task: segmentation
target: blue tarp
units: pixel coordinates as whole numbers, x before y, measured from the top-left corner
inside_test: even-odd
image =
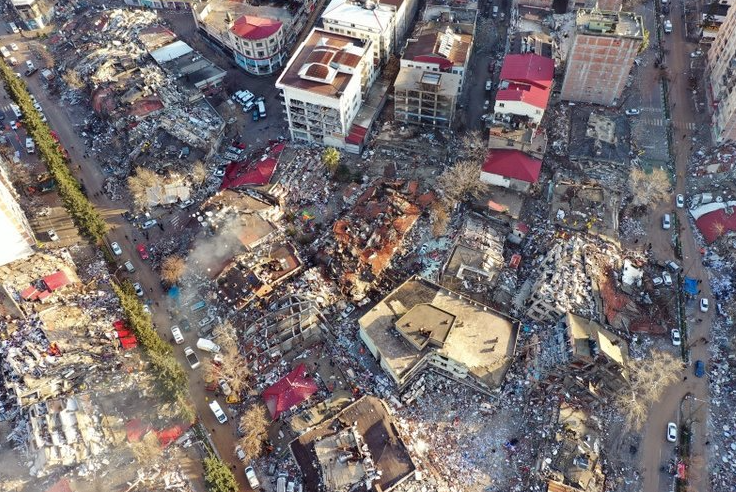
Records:
[[[684,289],[685,293],[693,296],[697,295],[698,291],[698,283],[697,279],[689,277],[685,277],[684,282]]]
[[[178,286],[175,285],[170,288],[168,292],[168,296],[172,298],[176,303],[178,306],[179,302],[179,294],[180,294]]]

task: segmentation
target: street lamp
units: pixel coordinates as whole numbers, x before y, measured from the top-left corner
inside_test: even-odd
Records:
[[[124,266],[125,265],[120,265],[114,272],[112,275],[112,276],[118,284],[120,281],[117,276],[117,274]]]

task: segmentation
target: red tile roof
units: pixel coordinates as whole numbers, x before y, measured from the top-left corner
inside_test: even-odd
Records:
[[[300,364],[299,366],[267,389],[263,392],[262,397],[273,419],[276,420],[284,412],[304,401],[319,389],[313,379],[307,376],[305,364]]]
[[[541,88],[551,89],[554,76],[554,60],[535,54],[519,54],[517,55],[507,55],[504,60],[500,75],[501,80],[513,81],[536,85]]]
[[[703,235],[707,243],[711,244],[722,235],[729,231],[736,231],[736,214],[727,215],[724,209],[720,209],[703,215],[695,221],[698,228]]]
[[[277,32],[282,27],[282,22],[272,19],[263,18],[252,16],[243,16],[236,20],[230,30],[236,35],[245,39],[254,40],[265,39]]]
[[[448,70],[453,67],[453,62],[448,59],[438,55],[421,55],[413,57],[413,60],[418,62],[425,63],[431,63],[439,65],[440,70]]]
[[[491,174],[496,174],[504,177],[511,178],[530,183],[537,182],[541,169],[542,161],[517,150],[502,150],[494,149],[489,152],[482,167],[482,171]]]
[[[551,89],[547,88],[542,88],[534,85],[524,84],[519,84],[511,83],[507,89],[501,89],[497,92],[496,101],[516,101],[526,103],[541,109],[546,109],[549,99]]]

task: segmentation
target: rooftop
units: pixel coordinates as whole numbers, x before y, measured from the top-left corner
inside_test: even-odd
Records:
[[[641,16],[635,13],[619,11],[620,12],[591,10],[587,9],[579,9],[577,15],[576,20],[577,32],[590,35],[623,37],[643,39],[643,20]]]
[[[542,160],[530,156],[518,150],[491,149],[488,153],[486,158],[482,167],[482,171],[491,174],[496,174],[504,177],[511,178],[530,183],[534,183],[538,180],[541,170]]]
[[[543,89],[549,89],[552,85],[554,74],[554,62],[552,59],[530,53],[525,54],[510,54],[505,57],[500,74],[500,79],[504,80],[533,85]]]
[[[353,78],[362,76],[356,70],[362,60],[369,52],[370,41],[364,41],[360,39],[332,33],[315,28],[292,57],[276,84],[278,88],[289,87],[317,93],[324,96],[339,98]]]
[[[602,161],[623,164],[629,161],[629,148],[630,126],[627,117],[621,114],[610,113],[600,110],[593,112],[588,108],[581,106],[575,106],[571,115],[569,146],[570,159],[575,160],[583,160]]]
[[[237,36],[246,39],[254,40],[267,38],[277,32],[283,24],[283,22],[272,19],[253,16],[242,16],[236,20],[230,30]]]
[[[470,373],[490,387],[500,386],[515,349],[516,328],[509,319],[485,306],[419,277],[412,277],[377,304],[359,320],[361,330],[370,338],[382,357],[381,363],[388,366],[399,377],[405,375],[427,355],[434,352],[465,365]],[[403,337],[396,337],[396,326],[401,324],[407,315],[416,320],[417,313],[428,313],[432,316],[430,326],[437,330],[432,336],[444,337],[444,344],[440,347],[428,343],[420,350]],[[431,312],[425,308],[412,312],[416,306],[432,306]]]
[[[259,29],[272,29],[273,24],[265,25],[263,21],[279,22],[289,26],[293,18],[292,12],[287,7],[290,3],[274,1],[259,2],[257,6],[247,2],[220,0],[212,0],[195,5],[198,19],[214,30],[224,32],[233,28],[245,33],[247,39],[255,39],[254,35],[263,33]],[[252,26],[249,31],[244,24],[243,17],[248,17]],[[240,22],[239,28],[234,27]],[[237,31],[235,34],[241,35]]]
[[[416,90],[423,85],[431,85],[437,89],[431,91],[447,97],[453,97],[457,96],[459,89],[459,83],[462,77],[461,75],[450,73],[428,72],[415,68],[401,67],[394,83],[394,87],[399,89]]]
[[[322,16],[323,21],[335,23],[348,23],[355,27],[377,33],[392,29],[395,12],[395,7],[389,2],[369,1],[357,2],[353,0],[332,0],[326,8]],[[400,5],[401,1],[395,2]]]
[[[418,350],[422,350],[428,345],[436,347],[443,347],[452,328],[455,321],[455,316],[430,304],[418,304],[412,308],[397,321],[396,328],[407,341]]]
[[[440,64],[442,69],[448,69],[453,66],[463,66],[470,55],[470,50],[472,45],[474,24],[458,24],[442,22],[430,22],[418,28],[407,43],[403,56],[404,59],[422,62],[431,62],[435,60]]]
[[[334,418],[303,434],[291,444],[291,449],[303,475],[305,492],[315,492],[324,489],[325,484],[329,484],[328,490],[348,490],[356,491],[381,490],[388,491],[413,473],[415,466],[393,423],[387,408],[381,400],[372,396],[365,396],[343,410]],[[355,446],[361,440],[364,446]]]
[[[596,358],[599,354],[603,354],[620,365],[626,365],[628,358],[628,344],[621,338],[605,328],[600,323],[568,312],[565,320],[568,330],[573,356],[591,359]]]

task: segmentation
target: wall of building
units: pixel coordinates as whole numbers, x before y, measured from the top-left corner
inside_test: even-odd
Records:
[[[617,36],[601,36],[575,32],[567,59],[565,76],[561,91],[561,100],[584,102],[611,106],[616,104],[623,91],[641,43],[640,39]]]
[[[711,101],[713,111],[711,121],[711,127],[713,139],[717,144],[730,140],[736,140],[736,92],[733,88],[736,84],[736,7],[731,7],[725,20],[718,31],[716,38],[708,52],[708,61],[710,88],[708,96]]]
[[[509,178],[496,174],[484,172],[481,172],[480,181],[495,186],[503,187],[522,192],[528,192],[531,185],[530,183],[518,180],[513,178]]]
[[[385,26],[385,30],[381,32],[376,31],[364,26],[357,25],[350,22],[323,18],[322,23],[326,31],[344,35],[352,36],[364,40],[371,40],[372,44],[373,60],[375,66],[381,66],[387,62],[393,51],[394,47],[394,32],[393,25]]]
[[[17,195],[6,172],[2,167],[3,161],[0,165],[0,236],[2,240],[2,246],[0,246],[0,266],[33,254],[33,247],[36,242],[34,234],[25,214],[17,201]]]
[[[534,124],[539,124],[541,121],[545,111],[527,103],[519,101],[500,101],[496,100],[494,107],[494,111],[496,114],[525,116],[531,119]]]

